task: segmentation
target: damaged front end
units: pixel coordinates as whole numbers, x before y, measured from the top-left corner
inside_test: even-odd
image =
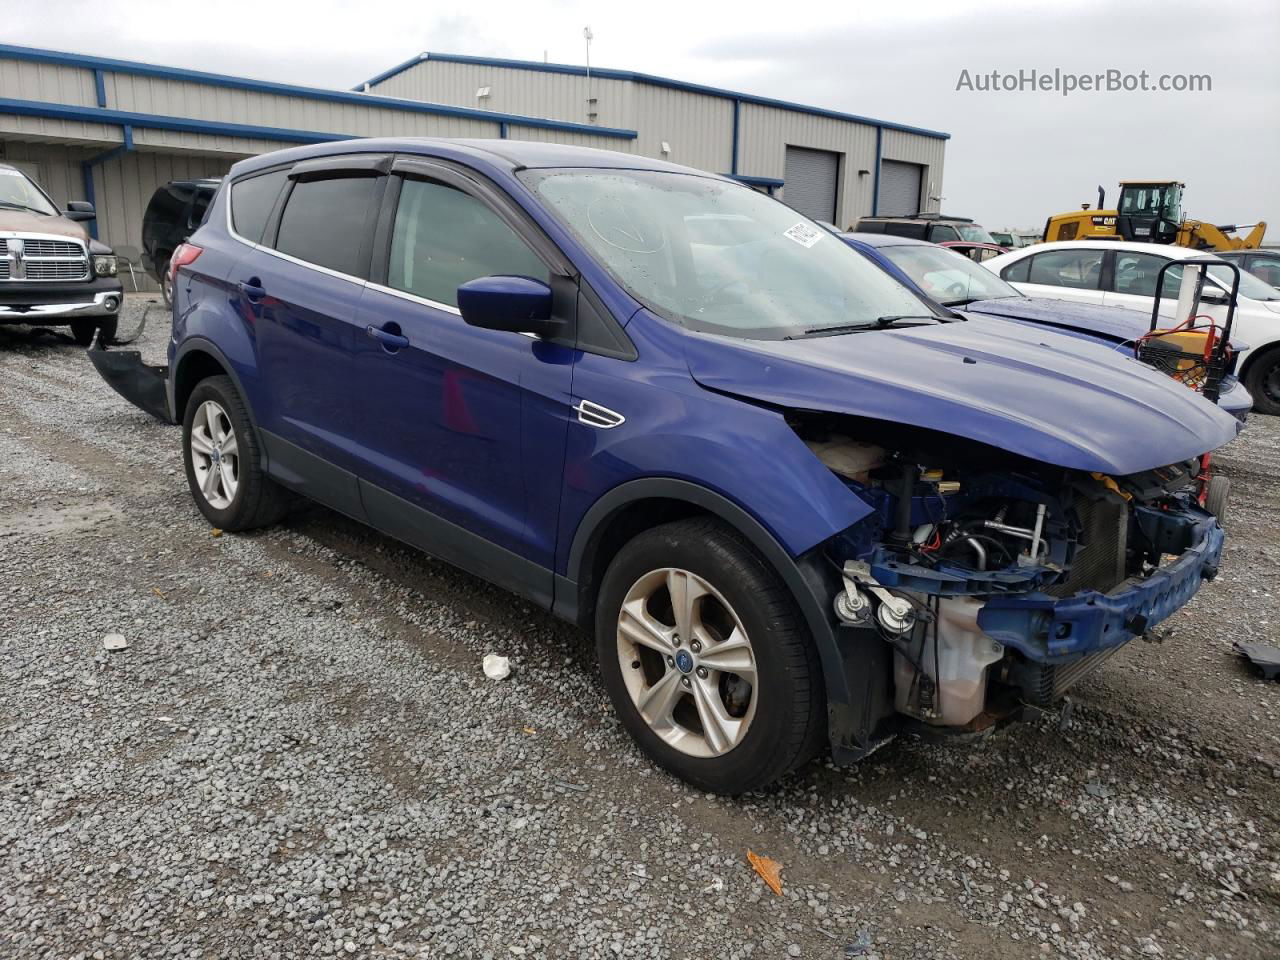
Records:
[[[1032,707],[1049,707],[1127,641],[1152,632],[1217,572],[1224,537],[1217,523],[1195,500],[1196,460],[1118,477],[1046,465],[979,443],[923,429],[823,414],[796,414],[790,424],[812,450],[874,512],[822,545],[826,558],[839,569],[841,587],[831,599],[846,645],[866,650],[871,638],[892,650],[890,685],[895,726],[934,732],[976,731]]]

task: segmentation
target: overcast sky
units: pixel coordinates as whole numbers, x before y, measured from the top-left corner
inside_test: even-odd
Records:
[[[584,25],[593,28],[592,65],[642,71],[948,131],[943,210],[976,218],[990,227],[1041,225],[1048,214],[1094,200],[1100,183],[1113,200],[1119,179],[1176,178],[1187,182],[1185,212],[1216,223],[1270,221],[1273,240],[1280,240],[1280,7],[1274,0],[1128,2],[1122,5],[1094,0],[1004,3],[961,0],[768,4],[650,0],[638,4],[500,0],[454,5],[413,0],[287,0],[222,0],[197,8],[168,0],[50,0],[5,4],[1,41],[321,86],[349,87],[424,50],[582,63]],[[1032,70],[1089,73],[1104,71],[1210,74],[1212,91],[1196,93],[973,92],[956,89],[960,75]]]

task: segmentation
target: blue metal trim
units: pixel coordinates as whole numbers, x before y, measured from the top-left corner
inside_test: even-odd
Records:
[[[362,91],[367,87],[371,87],[405,71],[426,59],[425,54],[419,54],[373,77],[366,81],[351,88],[354,91]]]
[[[741,101],[735,97],[733,104],[732,131],[731,170],[730,177],[738,174],[740,126]]]
[[[873,192],[871,210],[871,216],[878,216],[878,197],[881,172],[883,127],[877,127],[876,132],[875,159],[873,178]]]
[[[96,213],[95,187],[93,173],[93,168],[123,154],[135,150],[132,126],[126,124],[122,126],[122,141],[121,145],[105,151],[81,162],[82,179],[87,202],[94,204]],[[91,238],[98,240],[97,217],[89,222],[88,230]]]
[[[104,108],[107,106],[107,101],[105,85],[105,76],[104,71],[100,68],[93,70],[94,76],[97,106]]]
[[[781,179],[731,173],[725,175],[732,179],[747,185],[765,187],[772,189],[780,188],[784,186],[785,181]]]
[[[951,138],[949,133],[874,119],[862,116],[698,84],[636,72],[597,68],[593,67],[590,72],[593,77],[635,82],[688,92],[738,100],[742,102],[794,111],[811,115],[877,126],[944,140]],[[427,52],[368,81],[372,85],[425,61],[437,60],[442,62],[517,69],[525,69],[539,72],[586,76],[586,68],[575,65],[550,63]]]
[[[34,116],[153,129],[173,130],[183,132],[246,137],[302,143],[328,142],[354,138],[350,135],[200,120],[44,102],[0,98],[0,113]]]
[[[180,80],[214,86],[323,101],[372,106],[408,112],[479,120],[496,123],[505,121],[523,126],[569,132],[585,133],[612,138],[634,140],[639,135],[633,130],[492,112],[354,92],[301,86],[120,60],[10,45],[0,44],[0,58],[46,63],[135,75]]]

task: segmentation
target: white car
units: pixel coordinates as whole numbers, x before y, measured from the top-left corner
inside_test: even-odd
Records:
[[[1151,314],[1158,271],[1167,261],[1206,257],[1214,254],[1177,246],[1106,240],[1086,240],[1048,243],[1004,253],[981,264],[1027,295],[1125,307]],[[1238,354],[1236,372],[1249,391],[1259,412],[1280,416],[1280,291],[1242,270],[1232,340],[1245,345]],[[1201,312],[1223,321],[1233,273],[1224,265],[1210,268],[1209,282],[1218,288],[1218,303],[1206,298],[1201,303]],[[1160,314],[1173,317],[1182,272],[1174,267],[1165,278]]]

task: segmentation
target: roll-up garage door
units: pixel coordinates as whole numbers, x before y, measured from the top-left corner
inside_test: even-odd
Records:
[[[880,216],[913,216],[920,211],[921,184],[923,167],[918,164],[897,161],[883,160],[881,164],[878,200],[876,214]]]
[[[813,219],[834,222],[835,216],[839,163],[839,153],[787,146],[785,153],[785,168],[782,198],[792,208]]]

